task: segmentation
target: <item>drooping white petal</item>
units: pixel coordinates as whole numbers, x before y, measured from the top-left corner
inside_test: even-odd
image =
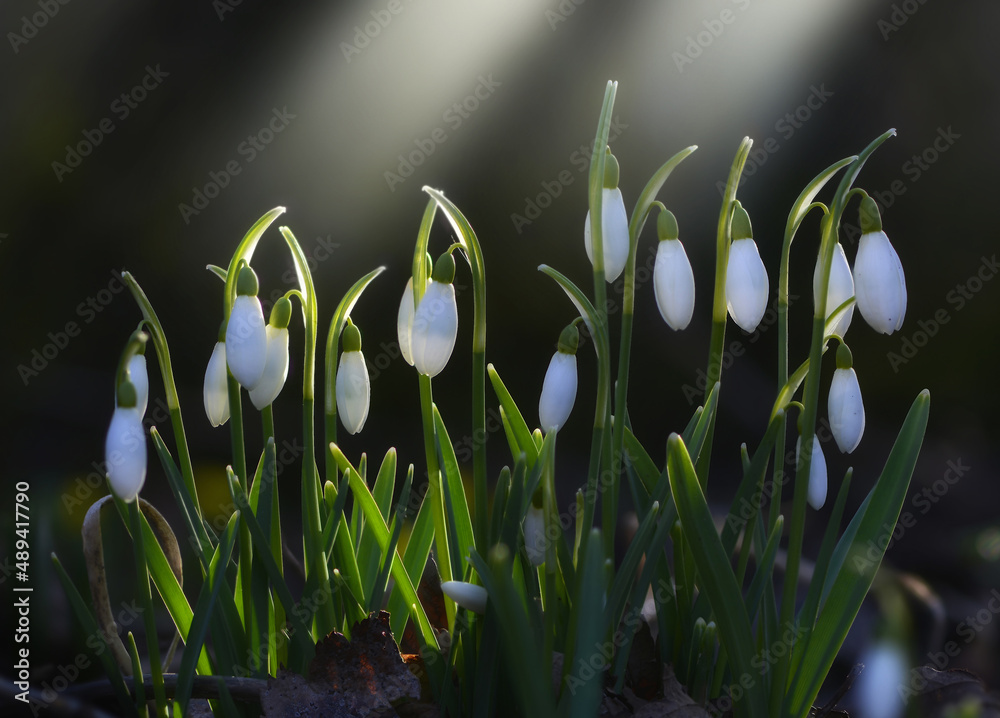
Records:
[[[899,257],[883,231],[865,233],[861,236],[855,264],[854,275],[857,307],[867,323],[878,332],[889,334],[901,328],[906,310],[907,296],[904,272]]]
[[[288,370],[288,351],[289,333],[287,327],[278,329],[269,323],[265,328],[267,341],[265,368],[257,385],[249,391],[250,400],[259,411],[272,403],[280,392],[287,378]]]
[[[203,398],[206,414],[213,427],[221,426],[230,418],[230,412],[227,381],[228,381],[226,354],[226,346],[224,342],[217,342],[207,366],[203,391]]]
[[[827,492],[827,469],[825,459],[819,439],[814,434],[813,441],[813,450],[811,458],[808,485],[807,500],[812,509],[819,510],[825,503]],[[796,449],[796,465],[800,466],[801,435],[797,440]]]
[[[341,354],[336,382],[337,403],[338,413],[345,428],[352,435],[360,432],[366,421],[370,406],[370,382],[367,368],[362,351],[346,351]]]
[[[620,188],[602,188],[602,241],[605,278],[609,282],[615,281],[624,269],[628,256],[629,244],[628,218]],[[590,214],[588,210],[585,222],[584,237],[587,255],[592,264],[594,259],[590,223]]]
[[[726,290],[728,310],[735,323],[747,332],[755,331],[766,309],[769,291],[769,283],[767,274],[756,244],[752,237],[734,240],[730,247],[727,269]]]
[[[140,416],[144,416],[148,402],[148,378],[146,360],[144,355],[137,354],[132,356],[129,362],[129,372],[130,380],[135,388],[136,394],[136,407],[139,411]]]
[[[838,242],[834,248],[827,294],[826,309],[827,320],[838,307],[855,294],[855,288],[854,281],[847,258],[842,245]],[[828,332],[844,337],[850,325],[854,311],[854,304],[843,311]],[[814,271],[813,284],[813,295],[815,304],[819,304],[820,278],[818,261]]]
[[[411,344],[411,336],[414,313],[413,290],[413,280],[411,275],[408,281],[400,302],[397,318],[397,336],[401,354],[407,363],[414,366]],[[428,277],[427,284],[429,285],[431,281]]]
[[[461,607],[479,614],[484,614],[488,595],[484,587],[462,581],[446,581],[441,583],[441,591]]]
[[[226,329],[226,355],[229,368],[233,375],[242,386],[248,389],[254,388],[260,380],[265,366],[267,351],[267,341],[264,319],[260,302],[256,296],[238,295],[233,305]]]
[[[531,504],[523,522],[523,530],[526,551],[531,564],[538,567],[546,561],[546,547],[544,517],[543,510]]]
[[[136,407],[116,407],[106,436],[105,453],[108,478],[115,495],[127,502],[133,501],[137,496],[144,483],[147,465],[146,439],[141,415]]]
[[[908,662],[904,653],[899,646],[891,642],[883,641],[868,648],[862,655],[861,661],[864,668],[857,681],[854,691],[857,697],[856,704],[864,707],[864,715],[870,718],[897,718],[903,714],[904,703],[899,688],[907,684]]]
[[[828,411],[831,429],[839,449],[844,453],[851,453],[860,443],[865,427],[865,414],[860,387],[856,372],[853,368],[838,368],[834,373],[831,383],[828,401]]]
[[[410,338],[410,346],[414,367],[422,374],[433,377],[444,369],[452,353],[457,336],[458,324],[457,304],[453,285],[431,280],[414,314]]]
[[[660,313],[669,326],[675,330],[682,330],[688,325],[693,315],[695,296],[694,275],[688,258],[681,242],[675,239],[666,239],[659,242],[655,259],[653,276],[656,300]]]
[[[542,430],[546,433],[556,430],[565,425],[574,405],[578,386],[576,355],[557,351],[550,361],[544,380],[539,402],[539,419]]]

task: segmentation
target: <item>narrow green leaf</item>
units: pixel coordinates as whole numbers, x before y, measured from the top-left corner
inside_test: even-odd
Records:
[[[572,665],[564,680],[563,695],[568,694],[568,715],[575,717],[597,716],[603,684],[603,670],[593,670],[594,655],[601,657],[600,649],[609,627],[602,619],[602,607],[604,587],[602,540],[599,529],[592,529],[587,539],[588,545],[584,552],[584,564],[578,572],[579,578],[576,593],[578,598],[571,615],[571,624],[575,633]],[[588,676],[583,675],[584,670],[588,670]]]
[[[888,545],[882,539],[895,525],[904,501],[926,429],[930,402],[929,392],[924,390],[914,401],[904,422],[881,475],[870,493],[870,500],[858,525],[845,561],[839,568],[829,596],[822,608],[801,665],[800,680],[790,687],[790,694],[786,699],[792,716],[805,716],[816,697],[879,568],[885,548],[872,553],[874,547]]]
[[[456,551],[458,562],[453,562],[459,572],[463,569],[469,550],[475,547],[475,542],[470,511],[468,507],[464,486],[455,451],[440,413],[436,405],[432,407],[435,426],[435,435],[438,441],[438,448],[443,461],[441,467],[446,483],[445,492],[447,502],[453,513],[454,527],[457,540]]]
[[[509,426],[517,445],[517,451],[512,447],[512,457],[516,460],[518,452],[525,452],[527,463],[529,468],[533,467],[537,459],[538,450],[531,436],[531,432],[515,402],[501,379],[493,364],[487,365],[487,371],[495,392],[500,402],[502,414],[506,418],[505,428]]]
[[[406,509],[408,513],[416,506],[417,514],[412,526],[404,553],[403,565],[406,573],[420,581],[427,565],[434,536],[432,509],[429,502],[425,501],[426,493],[417,498],[418,494],[414,492]],[[390,596],[389,606],[390,618],[390,628],[395,636],[400,637],[411,614],[407,597],[399,584],[396,584]],[[412,463],[409,468],[412,472]]]
[[[742,594],[718,534],[689,454],[680,437],[674,433],[668,441],[668,470],[671,488],[684,533],[688,539],[686,544],[694,558],[702,586],[717,617],[720,636],[736,675],[757,672],[751,663],[754,652],[754,643],[748,617],[742,601]],[[746,689],[745,700],[735,705],[741,714],[756,718],[766,718],[767,706],[763,683],[757,682]]]

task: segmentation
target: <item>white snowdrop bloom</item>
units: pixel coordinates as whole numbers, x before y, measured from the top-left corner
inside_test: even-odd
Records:
[[[570,323],[561,333],[557,350],[550,361],[544,380],[539,402],[539,418],[542,430],[546,433],[557,430],[565,424],[575,403],[578,384],[576,352],[580,335],[575,325]]]
[[[131,357],[128,365],[129,373],[129,378],[135,389],[136,397],[136,407],[139,411],[140,417],[144,416],[148,403],[148,377],[146,360],[144,354],[136,354]]]
[[[622,272],[627,261],[629,245],[628,219],[621,190],[616,187],[611,189],[605,187],[602,191],[602,240],[604,268],[606,281],[614,282]],[[585,222],[584,234],[585,248],[589,259],[593,264],[594,256],[589,210]]]
[[[523,522],[523,531],[526,551],[530,562],[534,566],[541,566],[546,561],[546,546],[544,516],[543,509],[532,504],[529,508]]]
[[[215,345],[206,370],[203,392],[203,400],[206,414],[213,427],[217,427],[225,423],[230,418],[230,411],[228,393],[228,381],[226,355],[226,344],[222,341],[218,341]]]
[[[441,591],[458,605],[470,611],[480,614],[485,614],[488,593],[484,587],[461,581],[446,581],[441,583]]]
[[[836,309],[846,301],[855,295],[855,288],[854,281],[847,258],[842,245],[838,242],[834,247],[826,301],[826,318],[829,319]],[[828,333],[844,337],[850,325],[854,311],[853,303],[840,314]],[[820,269],[818,261],[814,270],[813,285],[814,304],[819,305],[820,281]]]
[[[812,509],[819,510],[825,504],[827,493],[827,470],[825,459],[819,439],[814,434],[813,441],[813,450],[811,458],[808,485],[807,500]],[[799,460],[802,440],[800,435],[797,441],[796,448],[796,463],[800,466]]]
[[[434,275],[414,312],[410,334],[410,350],[414,366],[419,373],[433,377],[442,371],[450,358],[457,338],[458,322],[457,305],[453,283],[455,264],[450,254],[446,253],[439,258],[434,270]]]
[[[288,325],[291,314],[291,302],[285,297],[281,297],[272,308],[268,324],[265,329],[267,343],[265,365],[261,378],[255,387],[249,391],[250,400],[259,411],[273,403],[283,387],[287,378],[289,362],[288,347],[289,338]]]
[[[664,210],[659,215],[657,225],[660,239],[655,259],[653,275],[655,295],[658,308],[665,322],[674,330],[681,330],[687,327],[693,315],[695,299],[695,287],[693,271],[683,246],[678,237],[676,220],[671,212]]]
[[[752,238],[743,238],[732,241],[729,254],[726,282],[726,294],[728,311],[736,324],[746,332],[755,331],[766,309],[769,292],[769,281],[756,244]]]
[[[837,444],[842,453],[852,453],[860,443],[865,427],[865,412],[859,383],[856,372],[851,365],[850,350],[842,343],[838,349],[837,360],[838,367],[835,371],[831,382],[828,400],[828,413],[832,433]]]
[[[132,386],[126,383],[119,391],[120,401],[133,402],[132,406],[116,406],[107,434],[105,446],[105,457],[109,482],[115,495],[127,503],[135,500],[145,481],[147,465],[146,438],[141,415],[134,403],[135,392]],[[127,400],[123,394],[131,393]]]
[[[343,351],[340,358],[336,382],[337,406],[339,416],[344,427],[352,435],[361,431],[368,416],[370,405],[370,383],[368,371],[361,348],[360,330],[348,319],[348,323],[343,332]]]
[[[854,276],[857,307],[865,321],[879,333],[889,334],[901,328],[906,310],[907,296],[904,272],[899,258],[882,228],[878,207],[870,197],[866,196],[862,201],[860,212],[861,237],[855,261]]]
[[[267,356],[267,337],[261,304],[257,296],[257,280],[251,268],[243,267],[240,271],[237,287],[237,295],[228,320],[225,337],[227,362],[230,370],[238,382],[247,389],[253,389],[262,377]]]
[[[412,275],[408,280],[400,302],[397,318],[397,334],[400,351],[403,358],[409,365],[414,366],[411,345],[411,335],[414,315],[413,280]],[[427,286],[432,281],[428,277]]]

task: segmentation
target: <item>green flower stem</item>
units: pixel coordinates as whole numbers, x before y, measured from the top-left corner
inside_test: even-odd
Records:
[[[425,186],[422,190],[429,194],[446,215],[463,249],[471,271],[474,302],[474,311],[472,373],[473,472],[474,494],[474,534],[477,546],[488,545],[488,504],[486,452],[486,362],[485,358],[486,338],[486,287],[484,259],[478,238],[464,215],[438,190]]]
[[[449,548],[442,472],[439,465],[436,446],[433,413],[432,379],[422,373],[419,378],[420,399],[425,451],[428,474],[428,488],[425,501],[431,501],[432,515],[435,530],[434,537],[439,574],[442,581],[453,580],[453,575]],[[455,602],[445,595],[444,600],[449,626],[453,628],[456,609]]]
[[[705,393],[706,402],[715,383],[721,380],[723,353],[728,312],[725,287],[731,236],[731,223],[739,181],[753,141],[748,137],[744,137],[739,146],[730,170],[724,194],[717,227],[716,265],[712,317],[712,327]],[[698,460],[697,471],[703,491],[706,490],[715,428],[715,414],[713,414],[705,444]]]
[[[213,545],[205,528],[193,472],[193,467],[187,441],[176,385],[173,374],[170,353],[163,327],[145,294],[133,276],[128,272],[122,272],[122,279],[131,292],[143,315],[146,328],[150,335],[157,354],[157,360],[160,367],[165,396],[177,447],[178,461],[186,489],[197,515],[191,518],[196,532],[194,538],[197,542],[198,553],[203,572],[208,570],[208,556]]]
[[[271,467],[265,467],[264,475],[264,483],[260,491],[261,505],[265,505],[270,498],[270,515],[269,525],[263,528],[269,531],[271,552],[279,573],[283,577],[283,560],[279,494],[276,479],[277,465],[272,456]],[[285,613],[282,604],[271,597],[269,591],[268,631],[268,656],[271,675],[275,675],[283,657],[287,659],[287,648],[284,643],[279,647],[277,637],[285,623]],[[261,411],[264,446],[275,440],[275,431],[272,405],[268,405]],[[279,649],[285,646],[285,650]]]
[[[157,715],[166,718],[168,714],[167,704],[159,652],[158,638],[150,588],[148,571],[145,559],[139,504],[138,499],[128,504],[130,527],[133,539],[137,585],[145,625],[147,649],[152,677]]]
[[[810,348],[810,370],[806,376],[802,402],[804,408],[801,418],[801,445],[808,448],[803,450],[797,467],[793,493],[793,505],[789,536],[787,561],[778,630],[793,626],[799,566],[801,555],[807,506],[807,491],[812,455],[810,448],[813,444],[819,401],[820,364],[826,337],[826,303],[834,246],[838,239],[839,226],[852,185],[867,159],[881,143],[896,133],[891,129],[875,140],[853,161],[842,179],[834,198],[829,215],[824,216],[818,263],[820,278],[819,296],[814,309],[812,336]],[[770,715],[786,715],[785,695],[791,651],[777,662],[772,684]]]
[[[315,400],[314,395],[317,331],[317,301],[312,278],[305,255],[290,229],[280,226],[280,231],[289,247],[296,267],[301,293],[304,298],[303,309],[305,320],[305,331],[303,373],[303,438],[305,450],[302,460],[302,493],[304,561],[307,583],[312,576],[315,585],[322,591],[330,592],[330,576],[325,553],[319,542],[322,532],[319,503],[321,494],[315,458]],[[316,639],[323,637],[336,627],[336,618],[332,600],[317,601],[318,607],[312,627]]]

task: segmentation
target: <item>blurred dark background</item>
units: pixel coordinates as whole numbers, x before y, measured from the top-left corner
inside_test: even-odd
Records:
[[[865,439],[851,458],[826,445],[833,491],[849,464],[855,466],[855,508],[877,476],[912,398],[925,387],[933,394],[928,433],[906,506],[918,519],[888,552],[886,567],[921,579],[945,609],[936,633],[916,606],[912,664],[922,664],[939,640],[956,640],[963,650],[947,666],[972,668],[997,686],[997,623],[978,621],[974,640],[956,632],[966,618],[984,610],[1000,582],[1000,491],[997,487],[996,283],[994,210],[1000,66],[995,40],[1000,8],[995,2],[720,0],[700,3],[376,0],[372,2],[270,4],[252,0],[158,3],[7,1],[0,6],[0,176],[0,270],[9,301],[4,315],[3,416],[3,557],[13,556],[13,485],[31,483],[32,584],[37,588],[31,647],[40,678],[77,654],[80,633],[50,569],[49,553],[56,550],[82,589],[85,584],[78,532],[87,507],[105,490],[89,476],[102,457],[116,361],[141,314],[115,277],[125,268],[140,281],[166,328],[204,508],[228,504],[224,481],[230,433],[210,428],[202,408],[201,385],[221,317],[221,286],[204,265],[226,263],[246,229],[271,206],[288,207],[254,256],[265,300],[291,287],[291,263],[276,226],[290,225],[314,263],[322,343],[334,306],[354,280],[379,264],[388,267],[353,311],[372,370],[372,410],[363,434],[342,441],[347,455],[379,459],[391,445],[422,471],[417,385],[411,368],[395,357],[395,318],[429,184],[446,192],[478,231],[488,271],[488,355],[532,423],[545,368],[573,308],[536,266],[549,263],[593,291],[581,235],[586,204],[586,147],[592,140],[607,79],[619,81],[612,144],[629,208],[652,172],[678,149],[698,144],[659,194],[676,215],[699,286],[694,321],[676,334],[659,318],[648,276],[638,289],[630,413],[637,434],[660,462],[668,432],[684,428],[707,353],[719,188],[743,135],[756,140],[739,196],[749,212],[774,291],[784,218],[801,188],[824,167],[861,149],[890,126],[899,131],[866,165],[858,183],[881,201],[884,225],[905,266],[910,301],[902,331],[878,336],[856,315],[849,337],[868,412]],[[774,395],[776,335],[772,324],[750,337],[731,324],[726,339],[746,348],[725,374],[710,500],[722,506],[737,479],[739,442],[757,445]],[[456,444],[470,432],[468,387],[472,308],[467,265],[458,262],[460,333],[456,355],[436,383],[436,397]],[[580,352],[581,394],[560,444],[559,480],[567,501],[585,477],[596,362],[587,345]],[[804,223],[792,257],[792,365],[804,357],[818,222],[814,215]],[[280,441],[300,434],[301,324],[294,319],[291,377],[274,410]],[[877,626],[877,612],[866,608],[830,681],[836,685]],[[153,457],[143,496],[177,519],[161,469]],[[297,517],[298,465],[281,488],[288,523]],[[501,431],[489,442],[491,474],[510,459]],[[638,247],[638,264],[652,263],[656,234],[649,226]],[[435,256],[451,242],[450,228],[440,219],[431,240]],[[248,454],[259,451],[259,422],[247,414]],[[152,413],[163,391],[154,361],[150,362]],[[941,481],[955,463],[967,467],[954,485]],[[168,420],[157,421],[172,447]]]

